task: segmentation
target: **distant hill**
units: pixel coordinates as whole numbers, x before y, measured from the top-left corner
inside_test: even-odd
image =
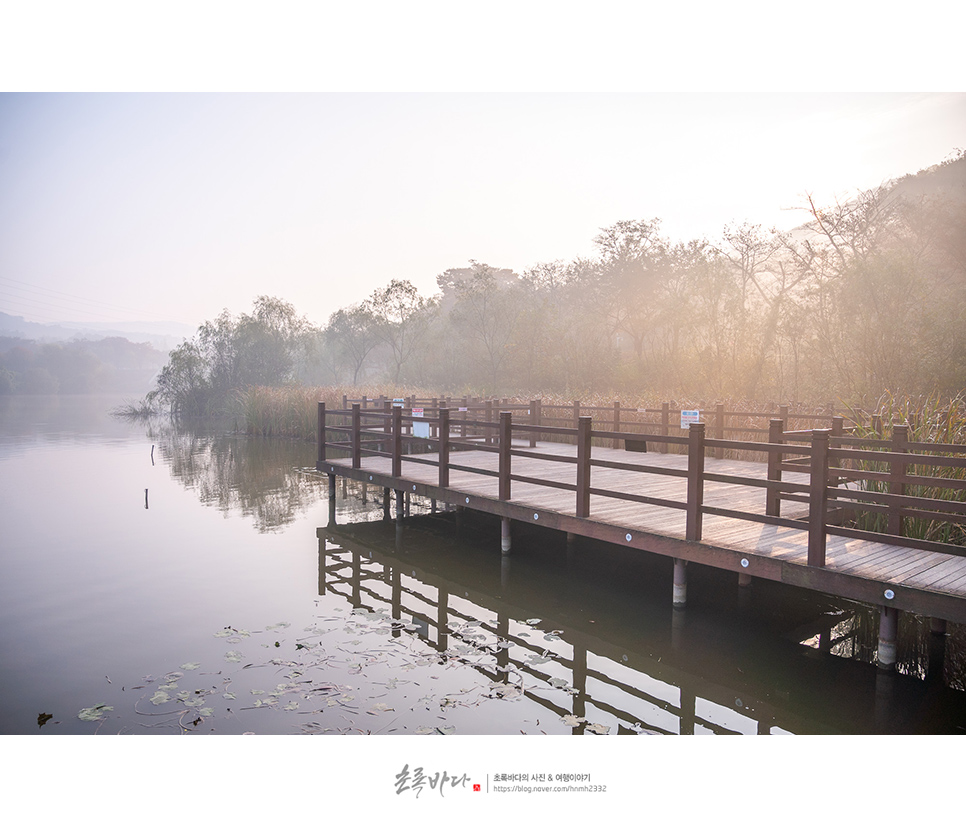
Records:
[[[908,198],[943,198],[957,202],[966,203],[966,151],[960,156],[922,170],[917,173],[904,176],[891,183],[890,196]]]
[[[29,321],[20,316],[13,316],[0,311],[0,335],[30,339],[42,342],[60,342],[79,338],[93,340],[114,337],[121,337],[136,343],[148,343],[158,350],[169,352],[183,340],[194,336],[197,328],[178,322],[113,322],[107,323],[85,322],[64,322],[44,324]]]

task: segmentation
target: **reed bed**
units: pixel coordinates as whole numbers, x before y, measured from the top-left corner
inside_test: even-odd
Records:
[[[932,396],[909,397],[888,393],[881,398],[874,411],[879,419],[872,425],[859,425],[853,432],[854,436],[866,439],[884,439],[883,447],[888,448],[895,425],[908,425],[910,443],[947,444],[966,448],[966,392],[951,398]],[[918,497],[966,503],[966,453],[962,453],[964,465],[916,465],[908,468],[909,475],[958,481],[962,486],[940,486],[906,485],[905,494]],[[966,546],[966,525],[931,519],[919,519],[906,516],[902,520],[902,534],[909,537]],[[855,522],[857,528],[877,532],[886,532],[889,517],[882,513],[868,511],[856,513]],[[872,492],[887,493],[890,485],[886,480],[871,477],[861,483],[860,488]],[[884,462],[858,461],[860,469],[887,475],[890,467]]]

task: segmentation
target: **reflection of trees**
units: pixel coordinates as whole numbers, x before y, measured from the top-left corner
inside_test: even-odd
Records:
[[[306,445],[272,439],[223,434],[216,435],[191,432],[167,427],[150,433],[156,441],[161,457],[169,464],[173,476],[186,487],[197,492],[203,504],[217,508],[226,516],[237,513],[253,518],[257,530],[262,533],[279,530],[294,521],[297,515],[325,497],[324,480],[298,471],[307,458]]]

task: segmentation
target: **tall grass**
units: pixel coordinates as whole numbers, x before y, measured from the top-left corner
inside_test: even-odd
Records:
[[[859,419],[852,435],[862,438],[882,438],[884,449],[889,447],[895,426],[904,424],[909,426],[909,443],[930,443],[966,446],[966,391],[954,397],[946,399],[935,396],[909,397],[888,393],[879,400],[873,413],[879,416],[881,427],[865,425]],[[905,495],[948,501],[966,502],[966,453],[962,465],[917,465],[908,467],[906,474],[932,478],[941,478],[962,484],[941,486],[905,485]],[[966,525],[932,519],[919,519],[906,516],[902,522],[902,535],[919,539],[962,545],[966,545]],[[856,514],[855,524],[858,528],[875,532],[886,532],[889,518],[883,513],[865,511]],[[886,493],[890,487],[887,481],[871,477],[859,485],[865,491]],[[871,472],[888,473],[890,464],[873,461],[856,461],[861,469]]]
[[[235,406],[248,434],[309,440],[315,440],[317,432],[317,404],[324,401],[329,409],[341,409],[344,396],[357,399],[365,395],[374,396],[371,389],[359,390],[342,387],[322,387],[288,386],[280,387],[250,386],[235,392],[234,398]],[[416,395],[421,398],[430,398],[438,395],[423,391],[382,386],[378,393],[391,397]]]

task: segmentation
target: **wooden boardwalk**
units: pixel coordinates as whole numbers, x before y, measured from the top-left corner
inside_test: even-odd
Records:
[[[449,505],[481,511],[505,519],[505,542],[509,540],[509,522],[524,522],[674,558],[676,580],[689,561],[733,571],[746,581],[755,576],[879,606],[884,612],[905,610],[940,620],[966,623],[966,557],[955,547],[936,546],[893,535],[872,536],[835,526],[831,494],[842,504],[859,484],[845,476],[847,468],[815,470],[814,463],[783,465],[777,477],[772,465],[745,460],[713,458],[693,442],[689,454],[629,451],[590,443],[589,417],[584,445],[533,440],[532,426],[509,426],[509,414],[501,436],[475,445],[448,435],[448,423],[439,423],[446,437],[415,441],[399,428],[362,427],[357,410],[353,427],[334,429],[353,436],[350,443],[325,442],[316,467],[332,477],[341,476],[396,492],[397,500],[405,493],[427,497]],[[809,447],[747,444],[755,451],[782,449],[781,463]],[[822,471],[821,503],[816,503],[812,482],[814,472]],[[402,445],[415,442],[432,451],[402,455]],[[616,433],[593,433],[597,442],[618,445]],[[707,441],[707,446],[736,447],[726,441]],[[334,447],[351,457],[331,457]],[[850,466],[842,452],[840,468]]]

